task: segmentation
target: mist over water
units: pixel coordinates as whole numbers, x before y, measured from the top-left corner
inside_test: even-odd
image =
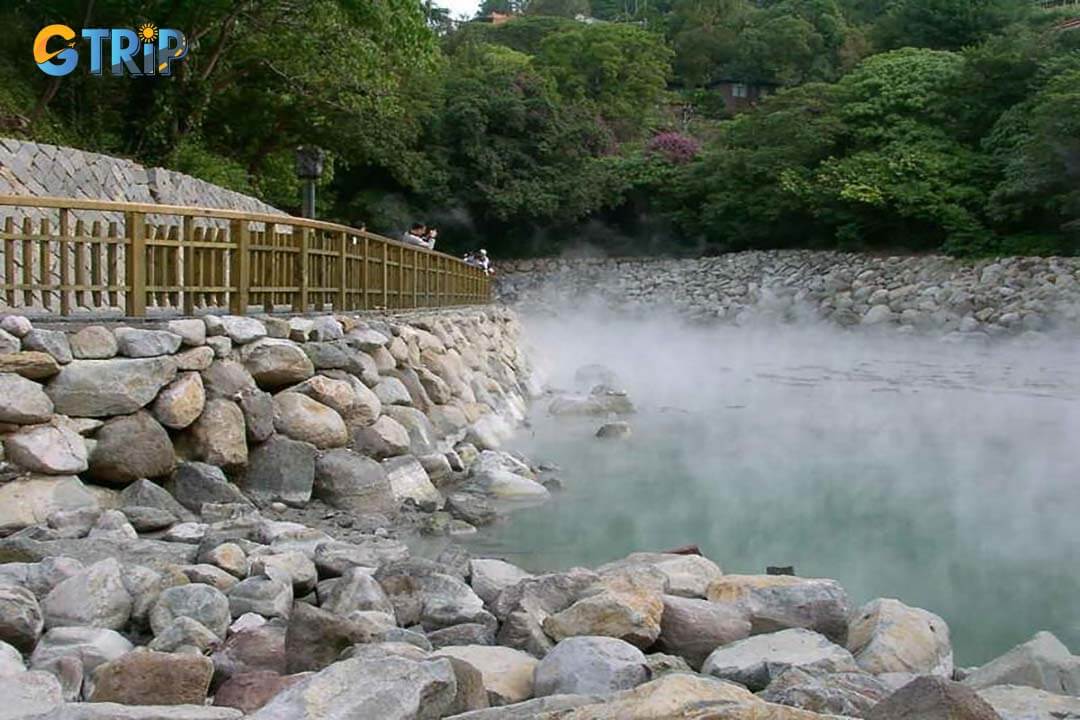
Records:
[[[546,384],[570,390],[576,368],[598,362],[615,370],[639,411],[629,418],[634,436],[619,442],[592,437],[603,418],[549,417],[546,398],[533,404],[531,428],[521,430],[510,446],[534,460],[558,463],[566,487],[546,505],[524,509],[476,537],[474,551],[499,555],[533,570],[594,566],[634,551],[665,549],[694,542],[729,573],[762,573],[767,565],[794,565],[799,575],[836,578],[858,605],[874,597],[894,597],[939,614],[950,624],[958,665],[980,664],[1046,628],[1075,650],[1080,647],[1080,537],[1077,471],[1080,454],[1080,372],[1075,339],[1057,338],[1036,346],[1016,342],[982,346],[948,344],[929,338],[867,335],[821,326],[694,327],[660,315],[635,320],[580,306],[554,315],[523,317],[532,358]]]

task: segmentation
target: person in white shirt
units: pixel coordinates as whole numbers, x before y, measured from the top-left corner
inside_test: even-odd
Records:
[[[426,246],[424,238],[426,233],[426,229],[424,225],[420,223],[414,223],[402,236],[402,241],[406,243],[415,245]]]

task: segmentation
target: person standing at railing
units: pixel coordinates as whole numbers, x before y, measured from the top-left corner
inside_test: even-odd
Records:
[[[426,227],[421,223],[413,223],[409,229],[403,233],[401,240],[405,243],[427,247],[424,238],[427,232]]]

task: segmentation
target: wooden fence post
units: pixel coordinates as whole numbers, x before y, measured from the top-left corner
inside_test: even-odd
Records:
[[[309,240],[307,228],[300,226],[294,226],[293,233],[295,242],[299,248],[299,312],[307,312],[309,304]]]
[[[370,305],[369,292],[370,294],[369,281],[369,240],[366,234],[363,238],[363,262],[362,266],[363,270],[362,275],[363,300],[362,305],[363,310],[369,309]]]
[[[339,236],[339,260],[340,264],[339,273],[338,304],[334,309],[338,312],[344,312],[347,308],[347,299],[348,295],[347,280],[348,275],[347,270],[347,260],[348,234],[344,231],[340,231]]]
[[[60,209],[59,214],[59,249],[60,271],[60,311],[63,316],[69,315],[71,311],[71,301],[69,288],[72,280],[69,265],[69,257],[70,252],[68,238],[71,232],[70,221],[70,211],[66,209]]]
[[[180,243],[183,256],[183,267],[182,284],[185,288],[183,292],[183,312],[187,315],[194,315],[195,293],[193,289],[196,285],[195,277],[196,257],[196,252],[193,246],[194,238],[194,221],[190,216],[182,216],[181,221]]]
[[[126,280],[125,285],[127,293],[126,300],[126,314],[133,317],[145,317],[146,307],[146,261],[145,216],[142,212],[126,212],[125,217],[125,234],[128,240],[125,257]]]
[[[235,281],[236,291],[232,296],[232,312],[237,315],[246,314],[249,306],[251,277],[250,234],[248,224],[245,220],[233,219],[230,223],[230,240],[235,246],[234,251],[236,260],[235,267],[236,276]]]

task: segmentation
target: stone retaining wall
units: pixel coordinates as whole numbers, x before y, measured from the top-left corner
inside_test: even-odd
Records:
[[[560,300],[592,298],[625,312],[671,311],[690,319],[740,324],[764,320],[787,322],[820,320],[846,327],[860,325],[909,332],[967,335],[979,337],[1036,332],[1056,327],[1075,329],[1080,319],[1080,258],[1009,258],[969,262],[938,256],[881,257],[863,254],[802,251],[754,251],[693,260],[649,259],[543,259],[498,263],[497,296],[504,301],[540,310],[558,308]]]

